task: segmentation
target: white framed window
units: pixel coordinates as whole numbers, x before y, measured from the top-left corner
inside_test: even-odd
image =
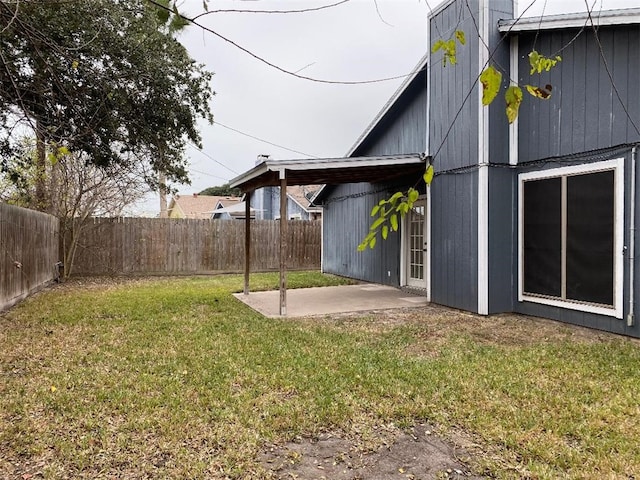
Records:
[[[622,318],[623,288],[624,158],[612,160],[520,174],[518,178],[519,193],[518,276],[519,290],[518,301],[527,301]]]

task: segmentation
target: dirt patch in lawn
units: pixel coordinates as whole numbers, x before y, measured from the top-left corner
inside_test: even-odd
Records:
[[[409,429],[381,428],[367,435],[366,440],[359,436],[327,434],[314,438],[300,438],[285,445],[269,447],[260,460],[263,466],[273,473],[274,478],[306,480],[316,479],[359,480],[412,479],[479,479],[478,472],[483,458],[494,455],[475,443],[468,433],[449,429],[440,435],[435,427],[425,424],[418,424]],[[436,357],[453,336],[466,337],[480,344],[509,348],[518,348],[547,343],[569,342],[586,344],[619,341],[621,337],[613,334],[545,319],[515,314],[483,316],[435,305],[431,305],[421,308],[410,308],[299,318],[293,321],[352,331],[356,330],[378,333],[389,331],[399,327],[410,329],[415,339],[406,349],[406,355]],[[627,339],[635,343],[637,339]]]
[[[274,478],[281,479],[317,480],[330,479],[334,480],[451,479],[478,479],[482,478],[472,474],[468,465],[469,453],[459,445],[446,441],[434,432],[434,428],[426,424],[419,424],[408,430],[401,430],[391,426],[381,427],[363,437],[346,438],[335,434],[324,434],[314,438],[301,438],[282,446],[270,446],[260,459],[263,467],[272,473]]]

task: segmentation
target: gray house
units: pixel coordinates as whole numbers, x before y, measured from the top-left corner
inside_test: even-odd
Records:
[[[591,20],[586,13],[514,20],[511,0],[452,0],[434,11],[429,19],[429,43],[453,37],[455,30],[465,31],[467,44],[457,48],[457,65],[443,67],[442,53],[430,54],[421,61],[419,72],[407,80],[353,146],[350,157],[426,152],[432,159],[437,177],[405,220],[398,234],[360,254],[355,248],[368,231],[370,209],[381,199],[417,183],[353,183],[325,187],[315,200],[323,205],[323,271],[373,282],[420,289],[432,302],[482,314],[518,312],[640,337],[634,310],[640,291],[636,278],[636,144],[640,143],[640,91],[636,88],[640,73],[640,9],[597,12]],[[483,108],[477,78],[489,59],[521,85],[553,85],[551,98],[540,100],[525,93],[517,121],[509,126],[502,97]],[[550,58],[560,54],[563,60],[547,73],[531,75],[528,54],[534,49]]]
[[[288,219],[293,220],[316,220],[321,217],[322,209],[311,203],[312,198],[316,195],[321,186],[317,185],[293,185],[286,188],[287,202],[287,211]],[[276,220],[280,218],[280,186],[268,186],[256,190],[251,197],[251,206],[256,212],[256,218],[262,220]]]
[[[466,44],[457,48],[457,64],[443,67],[443,52],[428,53],[352,147],[345,158],[273,162],[254,168],[234,181],[248,192],[263,185],[325,183],[313,202],[323,206],[322,271],[371,282],[409,288],[422,292],[431,302],[482,314],[517,312],[639,337],[640,331],[634,312],[640,291],[636,278],[636,151],[640,141],[640,9],[621,10],[514,20],[512,0],[450,0],[432,12],[428,20],[430,45],[453,37],[457,29],[466,32]],[[371,219],[369,212],[379,200],[416,185],[422,193],[413,210],[404,219],[398,232],[365,253],[355,249],[367,233]],[[552,96],[545,101],[525,93],[516,122],[508,124],[502,94],[488,107],[483,106],[478,76],[489,62],[520,85],[552,85]],[[528,54],[534,49],[550,58],[560,54],[563,60],[547,73],[531,75]],[[425,157],[432,161],[437,175],[428,189],[421,180]]]

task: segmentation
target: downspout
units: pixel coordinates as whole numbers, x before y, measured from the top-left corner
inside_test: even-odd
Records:
[[[629,308],[627,318],[627,326],[634,326],[634,299],[635,281],[634,277],[635,225],[635,188],[637,144],[632,148],[631,163],[630,194],[630,219],[629,223],[630,227],[629,248],[629,260],[630,264],[629,271]]]

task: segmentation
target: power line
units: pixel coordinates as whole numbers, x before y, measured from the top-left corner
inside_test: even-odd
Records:
[[[228,170],[232,173],[239,176],[239,172],[236,171],[219,161],[200,148],[196,145],[190,142],[189,143],[190,146],[195,149],[206,157],[223,167]]]
[[[285,150],[308,157],[315,158],[320,158],[315,155],[313,155],[292,149],[283,146],[269,141],[252,135],[239,130],[216,121],[213,125],[218,125],[229,130],[250,138]]]
[[[591,12],[589,9],[588,1],[584,0],[587,6],[588,14],[588,18],[591,25],[596,42],[598,46],[600,56],[603,62],[607,74],[615,94],[623,109],[628,119],[634,128],[636,133],[640,136],[640,130],[631,116],[626,105],[623,101],[614,80],[604,53],[603,47],[599,37],[598,31],[594,23]]]
[[[320,79],[299,74],[279,66],[254,53],[248,49],[228,38],[220,34],[214,30],[199,23],[194,18],[190,18],[181,14],[177,14],[184,20],[206,31],[247,54],[262,63],[287,75],[300,79],[323,84],[342,85],[356,85],[373,84],[402,79],[409,77],[423,70],[423,69],[416,70],[405,74],[382,78],[369,80],[355,81],[341,81]],[[175,14],[174,10],[162,4],[155,0],[146,0],[159,8]]]
[[[192,172],[195,172],[204,175],[221,180],[228,182],[229,180],[228,178],[224,178],[210,173],[190,168],[189,170]]]

